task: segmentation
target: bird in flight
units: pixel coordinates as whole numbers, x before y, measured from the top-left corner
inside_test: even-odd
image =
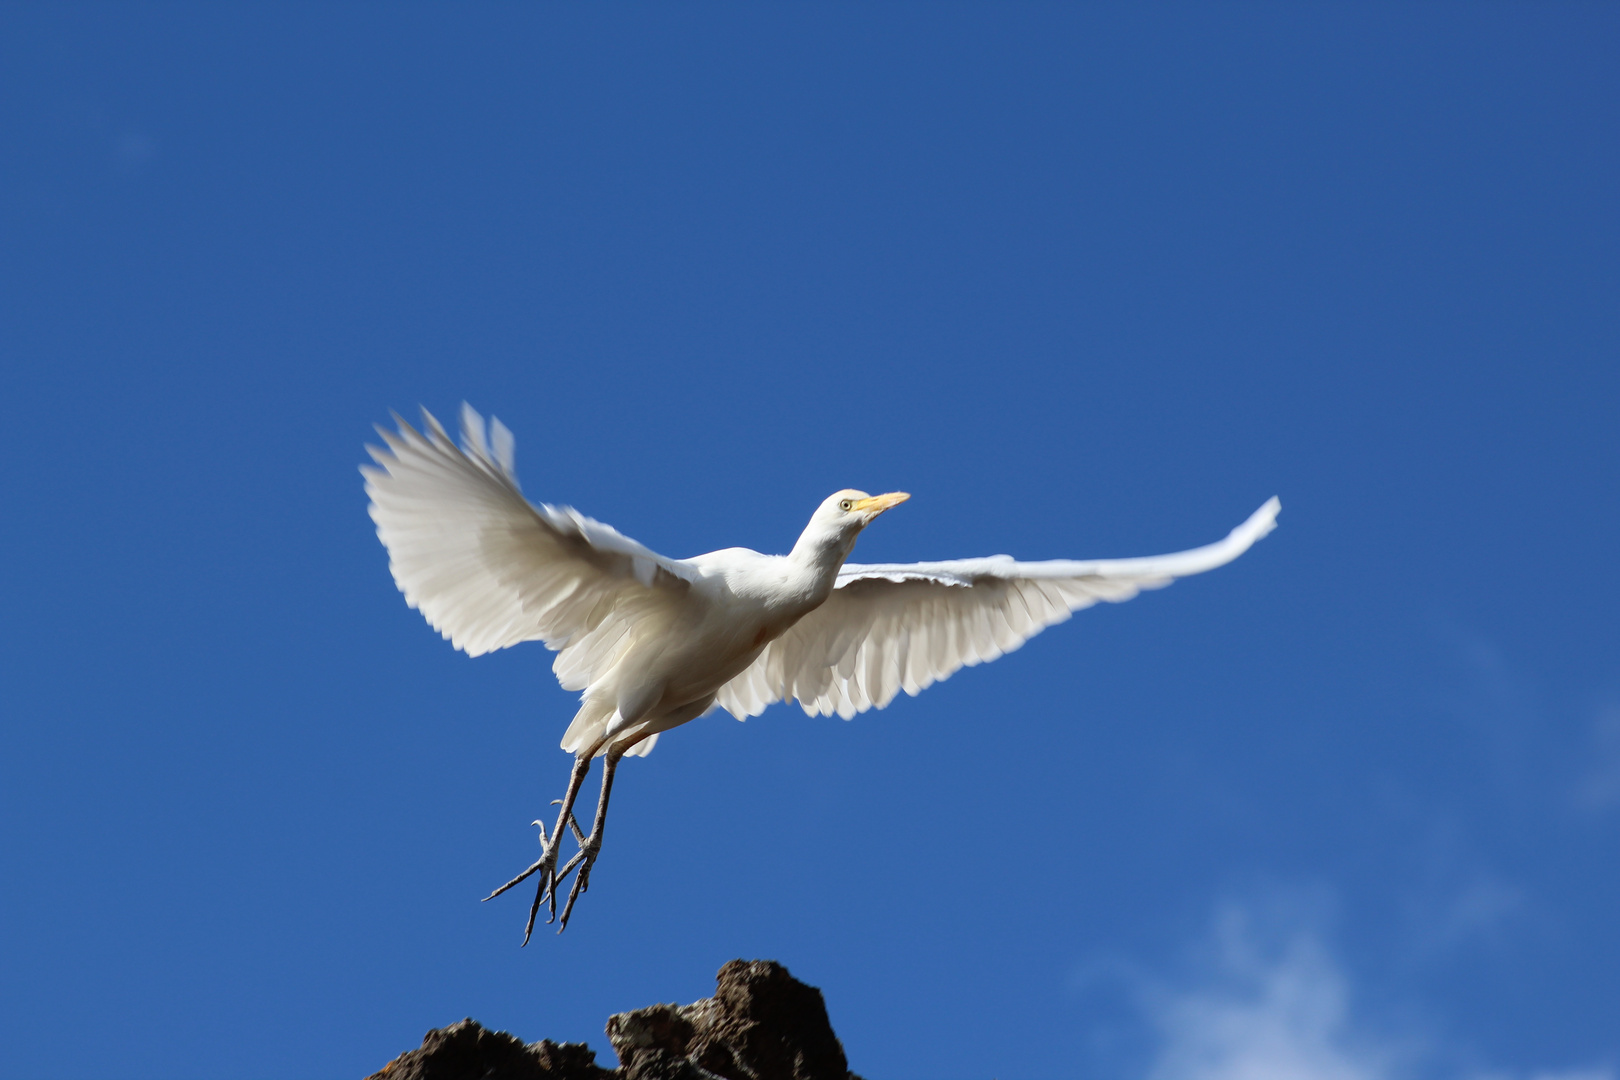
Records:
[[[540,875],[524,936],[526,945],[543,902],[557,921],[557,889],[577,869],[558,927],[565,928],[600,851],[614,774],[622,757],[649,754],[660,734],[719,707],[744,720],[775,702],[796,700],[808,714],[851,716],[888,705],[901,689],[911,696],[962,668],[999,658],[1044,629],[1099,601],[1117,602],[1232,561],[1274,528],[1280,504],[1274,496],[1222,541],[1170,555],[1116,560],[1018,562],[1007,556],[905,564],[847,563],[861,530],[909,495],[841,490],[822,502],[787,556],[731,547],[686,559],[667,558],[568,507],[529,503],[519,491],[511,431],[462,405],[460,446],[426,409],[421,433],[395,414],[398,431],[377,428],[387,448],[366,447],[376,464],[361,467],[378,536],[389,552],[391,574],[407,602],[457,648],[473,657],[535,639],[557,652],[553,669],[564,690],[582,691],[582,703],[560,742],[576,759],[552,832],[539,821],[541,858],[485,899]],[[594,758],[603,757],[603,778],[591,832],[585,835],[573,813],[575,802]],[[576,838],[577,852],[558,870],[565,828]]]

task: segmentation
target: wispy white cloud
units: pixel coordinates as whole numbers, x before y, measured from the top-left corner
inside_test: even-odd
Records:
[[[1320,939],[1308,931],[1257,927],[1250,911],[1230,905],[1219,914],[1206,960],[1188,986],[1157,988],[1144,997],[1160,1043],[1147,1080],[1380,1080],[1397,1076],[1400,1057],[1392,1043],[1372,1037],[1353,1022],[1349,983]]]
[[[1359,1007],[1350,975],[1334,954],[1316,919],[1273,902],[1261,904],[1228,904],[1218,912],[1213,929],[1198,950],[1199,961],[1174,981],[1137,975],[1130,980],[1155,1038],[1144,1080],[1408,1080],[1419,1077],[1465,1080],[1620,1080],[1612,1066],[1601,1064],[1518,1073],[1460,1066],[1470,1055],[1435,1035],[1396,1030]],[[1494,909],[1499,901],[1487,899],[1484,907]]]
[[[1482,869],[1469,871],[1446,865],[1440,858],[1434,858],[1431,880],[1415,885],[1404,905],[1406,917],[1407,956],[1419,966],[1460,950],[1501,941],[1511,928],[1523,923],[1531,907],[1524,888]]]
[[[1587,767],[1576,788],[1577,803],[1586,809],[1597,811],[1606,810],[1620,804],[1620,703],[1611,702],[1599,709],[1591,730],[1591,754]]]

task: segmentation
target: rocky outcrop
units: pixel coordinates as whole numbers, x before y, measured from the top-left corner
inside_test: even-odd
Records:
[[[595,1053],[585,1044],[556,1044],[548,1040],[527,1044],[505,1032],[489,1031],[470,1018],[427,1033],[420,1048],[401,1054],[368,1080],[600,1080],[621,1075],[620,1070],[608,1070],[595,1065]]]
[[[594,1051],[584,1044],[557,1044],[548,1040],[527,1044],[507,1033],[489,1031],[471,1019],[428,1032],[420,1048],[401,1055],[368,1080],[861,1080],[849,1071],[843,1049],[832,1029],[820,991],[793,978],[783,966],[775,962],[733,960],[719,969],[716,995],[685,1006],[660,1004],[610,1017],[605,1030],[621,1064],[611,1071],[596,1064]]]

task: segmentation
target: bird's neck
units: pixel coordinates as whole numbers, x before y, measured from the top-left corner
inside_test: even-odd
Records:
[[[852,538],[847,541],[842,537],[808,530],[799,539],[787,558],[789,570],[799,588],[794,591],[804,593],[806,598],[818,605],[829,596],[836,582],[837,574],[853,547]]]

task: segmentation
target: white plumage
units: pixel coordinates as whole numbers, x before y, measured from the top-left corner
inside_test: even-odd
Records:
[[[510,431],[463,405],[460,448],[429,413],[420,434],[398,417],[398,433],[378,429],[388,448],[368,448],[377,465],[362,467],[379,537],[390,552],[390,571],[408,603],[457,648],[475,656],[535,639],[558,652],[553,668],[564,689],[583,691],[582,704],[562,740],[577,761],[562,812],[539,861],[492,896],[543,870],[530,921],[567,872],[581,866],[562,919],[566,921],[599,849],[613,772],[620,757],[649,753],[659,734],[719,706],[742,720],[778,701],[797,700],[807,713],[848,716],[887,705],[900,690],[913,695],[959,670],[1012,652],[1038,632],[1099,601],[1118,602],[1229,562],[1274,528],[1280,504],[1274,496],[1221,542],[1170,555],[1122,560],[1019,562],[1007,556],[930,563],[862,565],[845,562],[862,528],[908,496],[840,491],[823,502],[788,556],[772,556],[734,547],[683,560],[664,557],[570,508],[530,504],[519,491]],[[606,756],[604,780],[595,826],[567,867],[556,871],[558,843],[592,756]]]

